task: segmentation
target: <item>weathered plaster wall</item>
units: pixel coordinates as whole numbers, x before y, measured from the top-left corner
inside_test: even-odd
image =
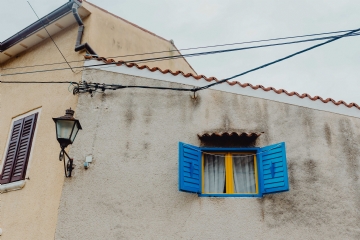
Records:
[[[76,108],[77,96],[73,96],[68,90],[68,84],[11,84],[1,82],[0,87],[0,162],[2,167],[6,145],[11,127],[11,122],[13,118],[35,109],[42,108],[37,123],[37,130],[28,167],[27,176],[31,179],[26,181],[25,187],[21,190],[0,194],[0,227],[3,231],[1,239],[5,240],[12,239],[32,239],[36,240],[43,239],[54,239],[57,216],[64,176],[62,163],[58,161],[59,145],[56,140],[54,123],[51,118],[64,115],[66,109],[70,107]],[[9,68],[59,62],[64,62],[62,57],[51,40],[47,39],[42,43],[31,48],[1,65],[0,75],[6,74],[55,68],[67,68],[66,64],[38,67],[3,70]],[[77,82],[81,80],[81,73],[75,74],[69,70],[52,72],[28,74],[9,76],[0,76],[0,81],[72,81]],[[83,60],[82,54],[73,52],[77,33],[77,25],[73,25],[53,37],[55,41],[68,60]],[[82,66],[82,62],[72,63],[72,66]]]
[[[0,196],[0,227],[4,231],[0,239],[52,239],[54,236],[60,199],[64,177],[62,163],[58,161],[59,146],[55,137],[54,123],[51,118],[63,115],[65,110],[70,107],[76,110],[77,96],[73,96],[68,90],[68,84],[15,84],[1,83],[0,88],[0,146],[0,165],[5,157],[4,153],[8,139],[8,134],[11,128],[11,120],[15,117],[35,109],[42,108],[37,124],[37,134],[34,139],[31,158],[29,162],[27,176],[31,179],[26,181],[25,187],[18,191],[5,193]],[[81,43],[88,42],[97,53],[102,56],[110,56],[115,53],[119,55],[165,50],[172,48],[171,44],[167,41],[147,33],[88,4],[84,2],[84,7],[91,9],[92,14],[84,20],[85,29]],[[0,65],[2,75],[30,71],[38,71],[56,68],[67,68],[68,64],[62,64],[13,69],[9,68],[64,62],[62,57],[51,40],[48,39]],[[86,52],[74,52],[76,38],[79,25],[74,24],[53,37],[63,54],[73,67],[83,66],[83,56]],[[7,76],[0,76],[0,81],[68,81],[79,82],[81,78],[81,68],[76,68],[74,73],[70,70]],[[179,60],[165,61],[153,64],[164,69],[181,70],[188,72],[193,72],[187,63],[183,59]]]
[[[359,138],[360,119],[257,98],[211,90],[201,91],[196,101],[190,98],[190,93],[139,89],[124,89],[91,96],[85,94],[80,96],[77,108],[77,116],[80,120],[84,130],[79,133],[71,152],[77,164],[73,178],[65,180],[61,200],[55,239],[335,239],[360,239],[360,225]],[[265,132],[258,140],[257,145],[261,146],[286,141],[290,191],[285,193],[269,195],[262,198],[200,198],[196,195],[178,191],[178,141],[196,145],[201,145],[196,134],[213,130],[239,130]],[[181,87],[181,84],[142,78],[96,70],[87,70],[83,78],[101,79],[104,83],[133,84],[170,87]],[[85,170],[82,165],[87,155],[92,155],[94,159],[89,169]]]
[[[172,52],[134,56],[120,57],[115,59],[126,61],[177,55],[180,54],[172,44],[167,40],[155,35],[152,33],[131,24],[118,17],[96,7],[88,2],[84,2],[82,6],[92,13],[87,20],[89,24],[85,24],[85,28],[89,33],[88,42],[90,42],[92,46],[96,46],[95,50],[100,57],[112,57],[162,51],[174,51]],[[182,71],[186,73],[196,73],[187,62],[182,58],[164,61],[148,62],[141,62],[138,64],[143,65],[145,64],[151,67],[158,67],[162,69],[170,69],[173,71]]]

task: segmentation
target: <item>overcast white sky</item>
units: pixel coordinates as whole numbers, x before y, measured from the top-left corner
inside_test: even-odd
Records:
[[[360,28],[360,0],[273,0],[269,1],[261,0],[161,0],[90,0],[88,1],[155,33],[167,39],[173,39],[179,49],[193,47],[298,35]],[[360,36],[339,40],[286,61],[236,79],[238,81],[284,89],[301,93],[308,93],[313,96],[317,95],[360,104],[360,94],[358,94],[360,85]],[[189,58],[187,59],[196,71],[207,76],[214,76],[219,79],[231,76],[300,50],[320,42],[312,42],[287,46],[283,46]],[[1,4],[0,13],[0,42],[11,36],[37,19],[25,0],[0,0]],[[40,17],[49,13],[66,2],[66,0],[29,0]]]

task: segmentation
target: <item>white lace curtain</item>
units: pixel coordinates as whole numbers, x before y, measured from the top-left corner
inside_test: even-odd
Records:
[[[225,181],[225,155],[221,156],[222,155],[205,155],[204,160],[204,188],[205,193],[224,193]]]
[[[255,177],[254,164],[254,158],[253,156],[249,156],[233,155],[232,158],[233,159],[234,191],[236,193],[255,193],[256,191]]]
[[[234,188],[234,193],[256,193],[256,187],[254,165],[254,156],[246,156],[238,154],[239,155],[233,154],[232,157],[233,170]],[[226,193],[225,186],[225,155],[218,154],[216,155],[204,154],[204,193]]]

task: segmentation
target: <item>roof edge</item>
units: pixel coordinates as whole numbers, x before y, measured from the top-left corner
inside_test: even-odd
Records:
[[[312,101],[321,100],[322,103],[327,103],[332,102],[335,106],[343,105],[348,108],[352,108],[352,107],[356,108],[360,111],[360,106],[354,102],[348,103],[342,100],[337,101],[331,98],[327,98],[325,99],[319,96],[312,97],[311,95],[306,93],[300,94],[294,91],[290,92],[284,89],[277,89],[273,87],[265,87],[262,85],[253,85],[249,83],[243,83],[236,81],[227,81],[228,86],[232,86],[237,85],[243,88],[249,87],[254,90],[260,89],[266,92],[272,91],[277,94],[285,93],[288,97],[294,96],[294,95],[301,99],[307,98]],[[163,74],[167,74],[169,73],[174,76],[181,75],[186,78],[192,77],[196,80],[205,79],[208,83],[213,81],[218,82],[219,80],[215,77],[207,77],[203,75],[195,75],[191,73],[186,73],[179,71],[174,72],[169,69],[163,70],[157,67],[150,68],[149,66],[145,65],[139,65],[135,63],[128,63],[124,61],[120,60],[121,61],[116,61],[113,59],[107,59],[103,57],[83,56],[88,60],[95,60],[104,62],[106,64],[112,64],[118,66],[124,65],[129,68],[135,67],[140,70],[146,69],[152,72],[159,72]]]
[[[57,19],[65,15],[69,14],[72,10],[72,6],[74,3],[81,4],[82,0],[69,0],[69,1],[53,11],[35,22],[23,29],[18,32],[4,41],[0,43],[0,52],[2,52],[13,46],[15,44],[19,42],[33,33],[41,29],[50,24]]]
[[[174,42],[175,41],[170,41],[170,42],[175,48],[182,57],[184,60],[194,72],[197,76],[197,73],[194,69],[186,59],[184,56],[183,57],[180,51],[179,51]]]

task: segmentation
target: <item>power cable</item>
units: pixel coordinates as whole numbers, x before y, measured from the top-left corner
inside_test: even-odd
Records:
[[[88,92],[91,94],[99,89],[103,91],[107,90],[114,90],[128,88],[142,88],[153,89],[168,90],[185,91],[189,91],[194,92],[194,94],[198,91],[207,89],[211,87],[222,83],[235,78],[255,71],[272,65],[306,52],[324,45],[340,39],[356,32],[360,31],[360,27],[359,29],[353,30],[347,33],[324,42],[302,50],[294,53],[287,56],[265,64],[260,66],[244,72],[222,80],[202,87],[198,87],[190,89],[188,88],[174,88],[158,87],[127,85],[129,86],[110,84],[106,84],[92,83],[88,84],[87,82],[81,82],[78,86],[74,88],[74,94],[79,93],[83,93]]]
[[[306,52],[316,48],[327,44],[340,39],[356,32],[360,31],[360,27],[359,29],[353,30],[347,33],[322,43],[313,46],[294,53],[287,56],[265,64],[260,66],[244,72],[222,80],[202,87],[196,87],[191,89],[187,88],[175,88],[161,87],[157,87],[134,85],[122,86],[124,85],[112,84],[88,83],[84,81],[79,84],[75,83],[76,85],[73,90],[73,94],[89,92],[91,94],[99,89],[103,92],[106,90],[114,90],[128,88],[133,88],[156,89],[165,90],[186,91],[190,91],[195,94],[197,91],[204,90],[216,85],[232,79],[269,66]],[[73,83],[71,82],[11,82],[7,82],[1,81],[4,83]]]
[[[329,40],[327,41],[313,46],[297,52],[293,54],[291,54],[287,56],[276,60],[265,64],[260,66],[244,72],[233,76],[222,80],[218,82],[210,84],[207,85],[199,88],[196,88],[196,91],[203,90],[222,83],[227,81],[244,75],[269,66],[274,64],[285,60],[291,58],[295,56],[311,50],[329,43],[333,42],[356,32],[360,31],[360,28],[351,31],[347,33]]]
[[[73,73],[75,73],[71,66],[70,65],[61,51],[48,31],[45,26],[44,23],[42,26],[47,33],[48,35],[51,39],[58,50],[64,59],[65,61],[68,65],[70,69]],[[27,1],[32,10],[35,14],[38,19],[39,21],[40,19],[35,11],[31,5],[29,1]]]
[[[248,41],[235,43],[231,43],[215,45],[204,46],[188,48],[181,49],[175,50],[162,51],[152,52],[133,54],[116,56],[114,57],[105,57],[108,58],[116,58],[123,57],[136,56],[153,54],[164,53],[193,50],[200,49],[219,47],[235,45],[239,45],[243,44],[254,43],[271,41],[298,38],[313,36],[326,35],[330,34],[346,32],[350,31],[352,30],[343,30],[341,31],[337,31],[320,33],[303,35],[294,36],[286,37],[275,38],[260,40]],[[4,68],[1,70],[7,70],[25,68],[35,67],[42,66],[48,66],[61,64],[66,63],[81,62],[88,61],[86,60],[74,60],[76,61],[71,61],[54,63],[31,65],[18,67],[8,68]],[[313,39],[313,41],[321,40],[324,38],[315,38],[317,39]],[[330,36],[326,38],[331,38],[335,36]],[[352,36],[357,36],[358,34],[354,35]]]
[[[178,55],[161,57],[153,58],[142,59],[126,61],[122,61],[121,63],[133,63],[150,62],[166,60],[175,59],[185,57],[203,56],[204,55],[223,53],[230,52],[245,50],[259,48],[263,48],[267,47],[276,46],[287,45],[297,43],[302,43],[316,40],[335,39],[344,37],[343,34],[339,36],[324,37],[320,38],[310,39],[296,41],[281,43],[268,44],[241,48],[229,49],[213,51],[193,53],[187,54],[182,54]],[[27,74],[46,72],[47,72],[64,70],[68,68],[57,68],[53,69],[41,70],[25,72],[20,72],[0,75],[3,76],[7,76]],[[113,63],[109,63],[93,64],[93,65],[73,67],[74,69],[77,68],[88,68],[107,65],[107,66],[111,65],[118,64],[118,62],[111,62]],[[355,36],[360,35],[360,34],[352,34]],[[346,34],[346,36],[345,37],[350,36]]]

